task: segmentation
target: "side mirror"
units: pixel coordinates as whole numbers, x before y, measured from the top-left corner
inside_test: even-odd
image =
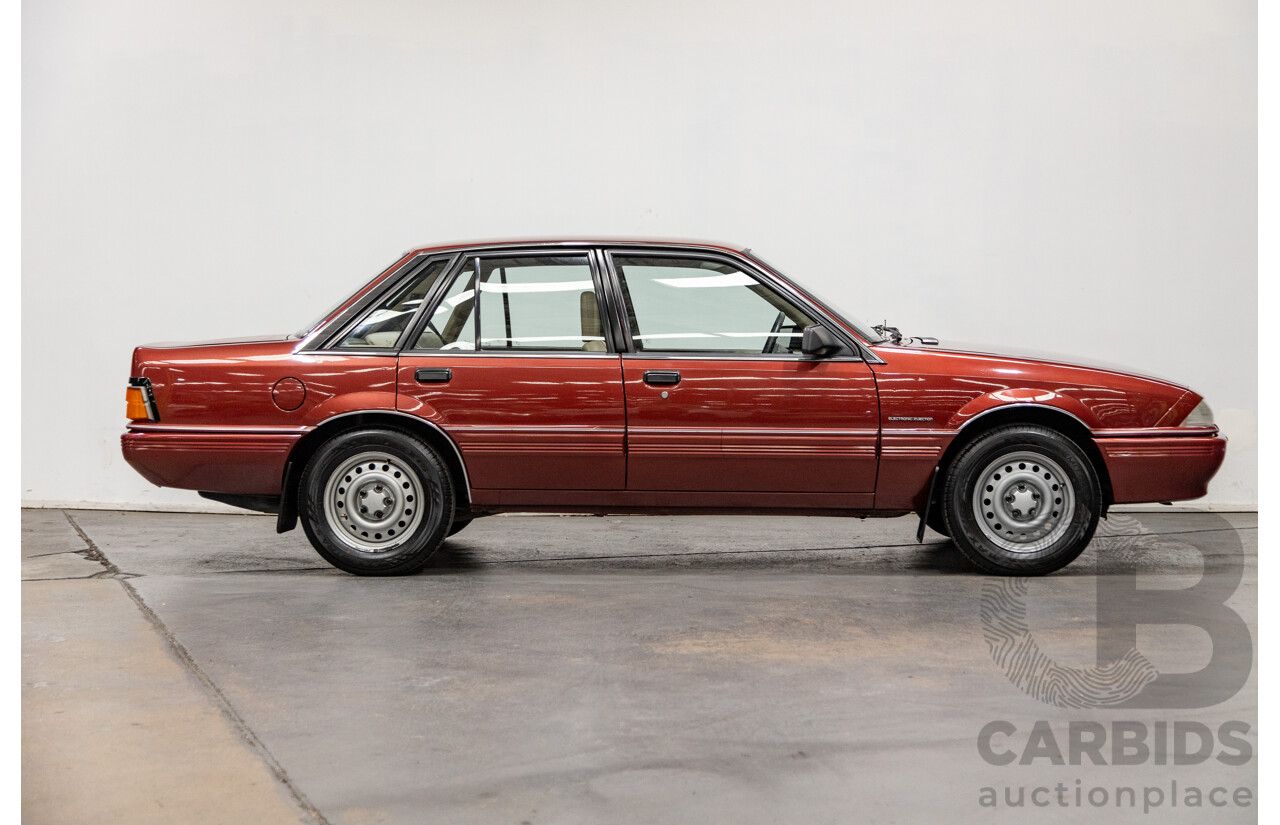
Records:
[[[804,355],[820,358],[825,358],[835,355],[842,349],[842,345],[828,329],[821,325],[814,324],[805,328],[803,332],[801,350]]]

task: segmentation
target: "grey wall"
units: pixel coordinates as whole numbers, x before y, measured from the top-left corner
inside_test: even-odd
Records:
[[[415,244],[462,238],[561,233],[695,236],[739,241],[864,317],[887,318],[908,332],[1061,351],[1169,376],[1205,393],[1233,442],[1207,503],[1256,505],[1256,19],[1250,2],[942,0],[819,3],[377,2],[42,0],[23,9],[23,484],[25,501],[201,505],[193,493],[154,489],[123,464],[118,446],[130,349],[139,343],[292,329]]]

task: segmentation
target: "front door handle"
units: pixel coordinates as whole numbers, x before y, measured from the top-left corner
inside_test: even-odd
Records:
[[[447,368],[418,368],[415,372],[415,380],[420,383],[438,383],[442,384],[451,381],[452,375],[451,370]]]
[[[670,386],[678,384],[681,380],[681,374],[677,371],[651,370],[643,373],[643,379],[645,383],[654,386]]]

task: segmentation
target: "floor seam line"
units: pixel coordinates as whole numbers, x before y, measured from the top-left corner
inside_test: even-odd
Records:
[[[88,549],[88,556],[102,564],[111,574],[105,578],[116,579],[150,624],[160,633],[170,651],[178,660],[180,664],[200,685],[211,698],[239,735],[266,765],[274,776],[289,792],[299,806],[320,825],[331,824],[300,789],[296,787],[287,772],[211,678],[202,669],[187,650],[177,639],[126,578],[122,578],[120,569],[108,559],[65,508],[62,513]]]

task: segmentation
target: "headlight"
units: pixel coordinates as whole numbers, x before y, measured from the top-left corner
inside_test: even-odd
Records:
[[[1204,427],[1213,426],[1214,422],[1212,411],[1206,402],[1202,400],[1190,413],[1179,426],[1186,427]]]

